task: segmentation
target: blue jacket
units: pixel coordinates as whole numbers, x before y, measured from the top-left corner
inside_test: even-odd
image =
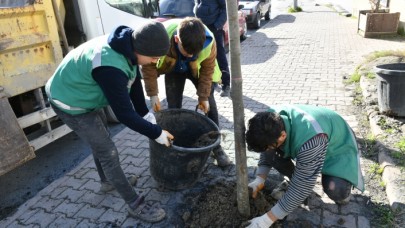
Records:
[[[200,18],[205,25],[209,26],[213,25],[216,29],[222,29],[227,20],[226,5],[226,1],[224,0],[195,0],[195,5],[194,12],[196,16],[196,17]]]

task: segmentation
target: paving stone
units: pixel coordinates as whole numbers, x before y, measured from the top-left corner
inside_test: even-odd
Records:
[[[324,203],[322,206],[324,210],[328,210],[329,212],[336,213],[336,214],[339,213],[339,206],[333,202],[334,203]]]
[[[104,198],[104,200],[100,202],[99,206],[102,206],[108,209],[110,208],[111,209],[118,212],[125,204],[125,201],[120,197],[116,197],[109,194]]]
[[[17,218],[18,221],[25,224],[27,223],[24,223],[32,217],[35,217],[35,213],[36,214],[40,211],[42,210],[38,208],[38,209],[29,208],[28,210],[24,211],[24,213]]]
[[[145,223],[130,217],[127,217],[127,218],[122,225],[122,227],[132,227],[143,228],[160,227],[155,224],[152,225],[152,224]]]
[[[44,197],[40,199],[42,200],[40,200],[32,206],[33,209],[37,209],[35,208],[41,209],[49,213],[53,211],[54,209],[55,208],[65,200],[61,199],[51,199],[47,196]]]
[[[57,196],[53,198],[58,199],[67,199],[71,202],[76,202],[85,192],[82,191],[84,190],[75,190],[71,188],[68,188],[64,191],[62,192]]]
[[[96,181],[92,179],[89,180],[83,185],[78,189],[82,191],[85,190],[87,190],[91,192],[95,193],[99,192],[100,186],[100,182],[98,181]]]
[[[124,170],[127,176],[128,175],[135,175],[139,177],[137,178],[144,176],[145,171],[149,169],[149,167],[142,166],[135,166],[131,164],[132,165],[128,165]],[[139,178],[138,180],[137,185],[139,184]]]
[[[67,200],[64,201],[54,209],[54,212],[60,213],[65,215],[68,217],[72,217],[86,204],[80,203],[72,203]]]
[[[167,203],[172,196],[173,194],[173,192],[160,192],[154,189],[151,189],[151,190],[146,198],[146,200],[151,200],[160,202],[162,204],[167,204]]]
[[[98,223],[95,221],[91,221],[88,219],[83,219],[77,226],[77,228],[83,228],[98,227],[99,223]]]
[[[128,156],[120,163],[123,164],[138,166],[142,166],[141,165],[145,160],[147,158],[139,158],[135,156],[131,155]],[[137,152],[138,151],[133,151],[133,154],[136,154]]]
[[[110,224],[112,227],[121,227],[121,226],[126,219],[127,217],[126,213],[121,212],[117,212],[111,209],[109,209],[103,214],[102,214],[98,220],[99,222],[106,223]]]
[[[87,179],[78,179],[72,176],[73,177],[68,178],[60,184],[61,188],[63,186],[70,187],[70,188],[78,190],[83,185],[89,180]]]
[[[356,227],[356,220],[355,216],[351,215],[338,215],[325,210],[324,212],[323,210],[323,225],[328,226],[330,226]]]
[[[316,209],[309,211],[302,208],[298,208],[288,215],[286,219],[287,221],[304,220],[309,221],[313,224],[316,225],[320,225],[321,219],[321,211],[320,209]]]
[[[81,218],[90,219],[90,221],[96,221],[101,215],[107,211],[107,209],[102,207],[99,208],[93,207],[89,205],[86,205],[80,209],[76,215],[76,217]]]
[[[47,213],[47,212],[43,210],[39,210],[36,214],[26,221],[25,224],[29,224],[28,225],[32,224],[36,224],[40,226],[41,227],[46,227],[56,219],[56,214],[52,213]]]
[[[55,199],[60,199],[59,195],[67,189],[69,187],[57,187],[53,189],[50,193],[50,198]]]
[[[75,202],[77,203],[81,203],[88,204],[94,207],[98,206],[106,197],[106,194],[101,193],[101,192],[97,194],[94,194],[94,192],[87,191]]]
[[[55,214],[56,216],[55,220],[48,225],[49,228],[69,227],[77,227],[78,225],[82,220],[83,219],[77,218],[69,218],[65,216],[67,215],[61,214]]]
[[[358,226],[356,227],[363,228],[370,228],[370,222],[366,217],[362,216],[358,216]]]
[[[82,178],[85,174],[91,170],[90,168],[84,167],[86,168],[82,168],[78,170],[74,173],[73,174],[74,177],[78,179]]]
[[[365,208],[364,208],[356,202],[352,202],[352,201],[345,205],[341,205],[340,208],[341,206],[340,210],[342,214],[361,214],[362,212]]]
[[[98,181],[100,180],[100,178],[97,171],[95,167],[92,167],[91,169],[82,176],[82,178],[87,179],[92,179]]]

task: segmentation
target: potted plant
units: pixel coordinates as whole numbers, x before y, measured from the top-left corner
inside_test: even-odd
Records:
[[[360,10],[358,18],[358,33],[362,35],[367,38],[382,35],[396,34],[398,29],[398,25],[400,16],[399,12],[394,13],[390,13],[387,7],[388,5],[386,1],[376,0],[368,0],[371,6],[371,10]]]

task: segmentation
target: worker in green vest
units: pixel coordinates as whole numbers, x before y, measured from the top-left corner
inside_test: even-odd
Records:
[[[127,179],[121,167],[118,151],[109,133],[103,108],[109,105],[120,122],[132,130],[144,135],[162,145],[170,146],[170,140],[173,136],[156,124],[156,119],[147,107],[139,70],[139,65],[148,64],[152,62],[156,63],[160,57],[167,53],[169,46],[169,40],[164,26],[158,22],[151,21],[134,30],[126,26],[120,26],[114,29],[111,34],[95,38],[84,43],[67,54],[47,83],[45,89],[51,105],[58,117],[78,135],[84,141],[90,145],[101,184],[100,192],[106,192],[115,189],[128,205],[128,211],[131,216],[151,223],[161,221],[167,213],[160,207],[159,202],[145,201],[144,196],[137,194],[133,187],[136,181],[136,176],[131,176]]]
[[[142,71],[147,95],[150,96],[151,105],[155,111],[159,111],[161,107],[158,95],[158,86],[157,79],[159,75],[165,74],[165,85],[168,108],[181,108],[182,106],[184,88],[186,79],[190,80],[197,89],[198,101],[198,107],[215,123],[219,126],[218,112],[214,95],[214,87],[213,82],[219,82],[221,78],[221,73],[216,60],[216,44],[214,36],[208,28],[202,23],[200,19],[192,17],[187,17],[182,19],[171,19],[163,23],[166,29],[170,39],[170,48],[168,53],[160,59],[157,64],[149,64],[142,67]],[[230,165],[231,161],[220,145],[213,149],[213,153],[218,165],[222,167]]]
[[[282,219],[300,205],[310,194],[316,182],[317,177],[321,174],[323,190],[330,198],[338,204],[346,204],[350,199],[352,186],[364,192],[364,184],[360,166],[360,154],[354,133],[344,119],[335,112],[326,108],[307,105],[281,105],[272,107],[266,112],[257,113],[254,117],[249,120],[246,138],[248,150],[261,153],[256,174],[256,179],[248,184],[252,190],[252,197],[255,198],[258,192],[264,188],[264,183],[271,168],[275,168],[280,173],[289,178],[288,187],[284,183],[285,195],[273,190],[272,195],[279,200],[273,208],[264,215],[251,219],[249,228],[257,227],[266,228],[271,226],[275,221]],[[295,164],[291,160],[295,160]]]

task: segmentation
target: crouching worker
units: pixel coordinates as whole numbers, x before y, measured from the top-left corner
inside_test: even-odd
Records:
[[[258,191],[264,188],[264,182],[271,168],[275,168],[278,172],[290,179],[287,191],[280,198],[275,206],[265,214],[252,219],[248,227],[258,227],[267,228],[279,219],[282,219],[300,205],[310,194],[316,182],[318,175],[322,173],[322,184],[324,192],[334,201],[338,204],[344,204],[349,201],[351,192],[353,186],[363,191],[364,187],[363,178],[360,167],[360,155],[354,133],[342,117],[327,108],[305,105],[289,105],[287,106],[275,106],[267,112],[258,113],[249,121],[246,139],[249,150],[261,153],[256,178],[249,186],[253,191],[252,197],[256,197]],[[295,166],[292,159],[296,162]]]
[[[169,39],[163,24],[156,22],[150,22],[134,31],[130,27],[122,26],[115,29],[111,34],[93,39],[72,50],[63,60],[52,77],[48,81],[46,85],[46,91],[53,109],[63,122],[69,126],[79,137],[90,145],[101,183],[101,191],[116,190],[129,206],[128,210],[130,215],[148,222],[157,222],[163,219],[166,213],[158,203],[153,204],[145,201],[143,196],[137,194],[133,188],[136,181],[134,176],[127,179],[119,163],[118,151],[108,131],[106,119],[102,108],[110,105],[118,120],[129,128],[154,140],[161,144],[169,146],[169,139],[173,139],[172,135],[157,125],[154,115],[150,113],[146,105],[138,65],[154,63],[169,50]]]

